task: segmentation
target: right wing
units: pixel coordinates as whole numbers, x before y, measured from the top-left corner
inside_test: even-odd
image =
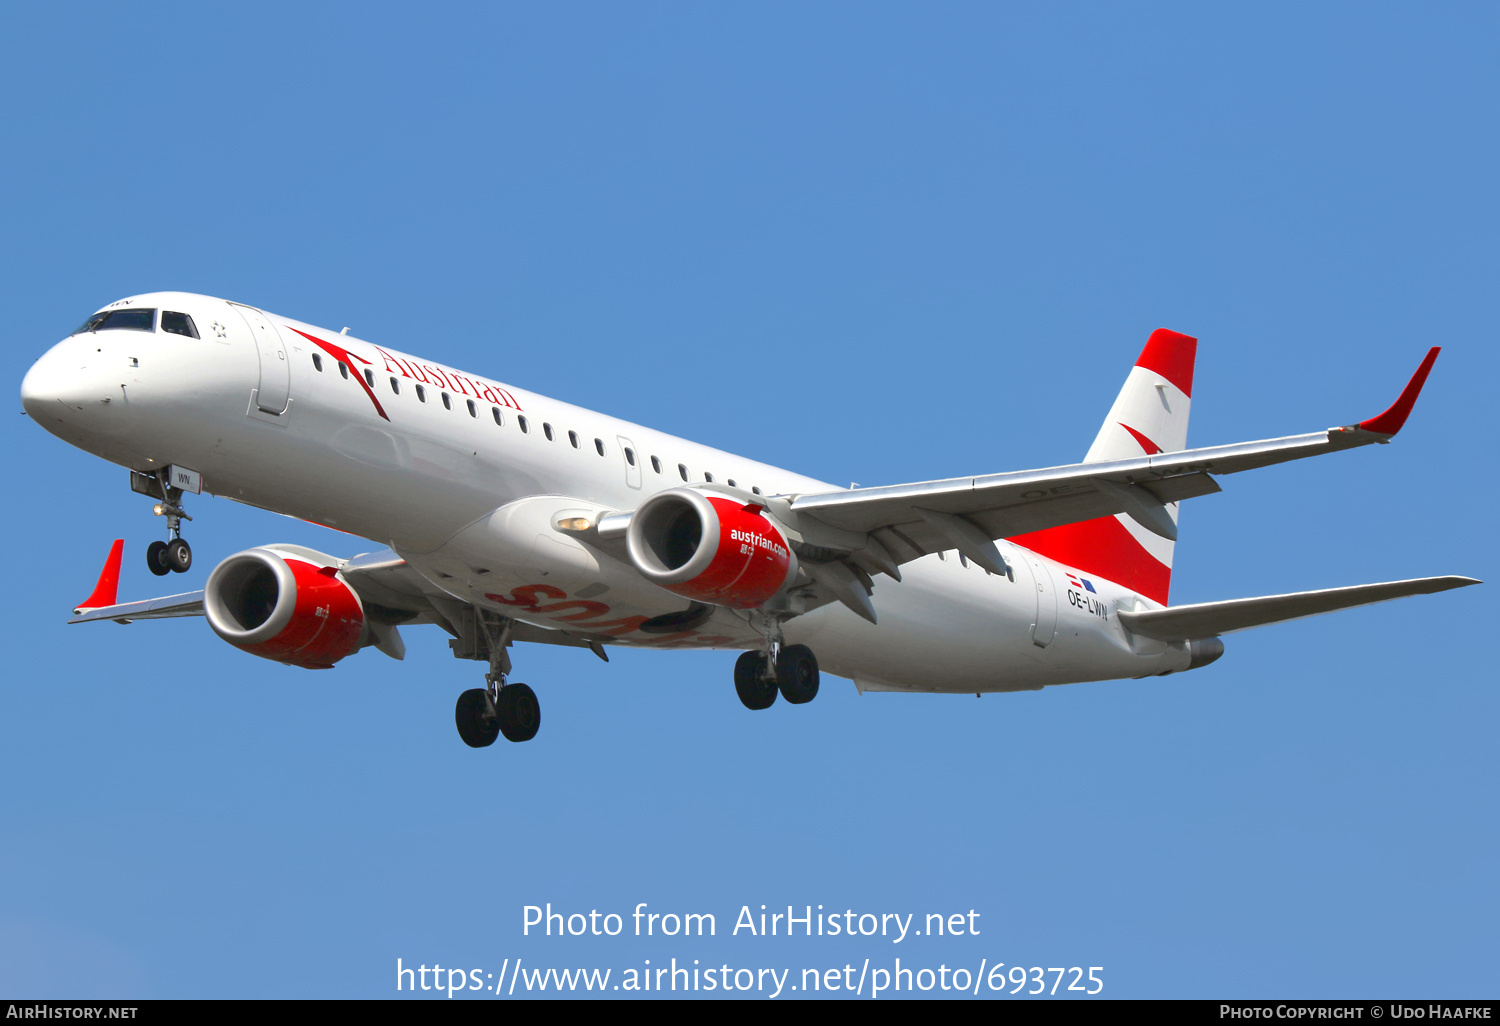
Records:
[[[956,549],[991,572],[1004,573],[1004,560],[992,541],[1123,512],[1156,535],[1175,540],[1176,526],[1165,505],[1222,490],[1213,477],[1390,440],[1403,426],[1440,350],[1432,348],[1395,403],[1383,414],[1358,423],[1296,436],[1034,470],[795,496],[788,505],[796,526],[812,544],[845,551],[868,572],[885,572],[899,579],[898,565],[933,552]]]

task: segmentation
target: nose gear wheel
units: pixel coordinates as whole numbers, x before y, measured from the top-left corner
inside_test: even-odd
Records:
[[[171,572],[171,568],[167,565],[166,558],[167,543],[157,539],[148,545],[146,553],[146,563],[151,573],[157,576],[165,576]]]

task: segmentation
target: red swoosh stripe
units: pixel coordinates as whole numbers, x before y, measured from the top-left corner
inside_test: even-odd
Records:
[[[1146,454],[1151,455],[1163,452],[1162,448],[1142,433],[1122,422],[1118,424],[1132,435],[1135,440],[1142,446]]]
[[[350,352],[335,344],[324,341],[289,325],[285,325],[291,330],[318,346],[336,359],[343,362],[355,371],[354,378],[367,394],[380,416],[390,422],[390,419],[366,379],[354,367],[354,359],[366,364],[371,364],[371,361]]]

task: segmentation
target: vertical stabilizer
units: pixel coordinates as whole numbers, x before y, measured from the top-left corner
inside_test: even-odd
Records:
[[[1083,461],[1097,462],[1186,449],[1197,339],[1160,328],[1151,335]],[[1165,606],[1168,600],[1174,543],[1146,530],[1124,513],[1017,536],[1012,541],[1057,562],[1111,580]],[[1165,506],[1174,524],[1178,519],[1177,503]]]
[[[1158,329],[1151,336],[1117,397],[1083,462],[1096,462],[1185,449],[1197,339],[1164,329]]]

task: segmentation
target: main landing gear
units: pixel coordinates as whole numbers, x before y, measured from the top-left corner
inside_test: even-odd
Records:
[[[191,569],[192,553],[189,545],[180,535],[181,520],[192,520],[181,505],[183,490],[167,484],[167,470],[158,470],[152,476],[132,471],[131,482],[132,490],[160,499],[153,508],[153,515],[166,516],[169,533],[169,541],[154,540],[147,548],[146,559],[150,572],[159,577],[174,572],[181,573]]]
[[[539,701],[531,688],[522,682],[497,688],[492,687],[469,689],[460,695],[455,708],[455,722],[461,738],[468,746],[475,748],[489,747],[502,734],[511,742],[522,742],[534,737],[540,725]]]
[[[525,683],[507,683],[506,678],[512,668],[507,649],[510,641],[511,621],[477,610],[478,614],[473,620],[475,649],[483,648],[484,655],[475,650],[469,658],[488,658],[490,670],[486,675],[486,687],[466,690],[458,698],[455,709],[455,721],[458,732],[464,743],[473,748],[489,747],[501,735],[511,742],[525,742],[536,736],[540,723],[539,702],[533,690]],[[460,638],[456,645],[470,639]]]
[[[741,654],[734,667],[735,689],[741,701],[749,710],[768,709],[776,700],[778,693],[790,704],[804,704],[813,700],[819,691],[819,668],[813,652],[806,645],[783,646],[779,630],[773,630],[768,636],[766,651],[748,651]]]

